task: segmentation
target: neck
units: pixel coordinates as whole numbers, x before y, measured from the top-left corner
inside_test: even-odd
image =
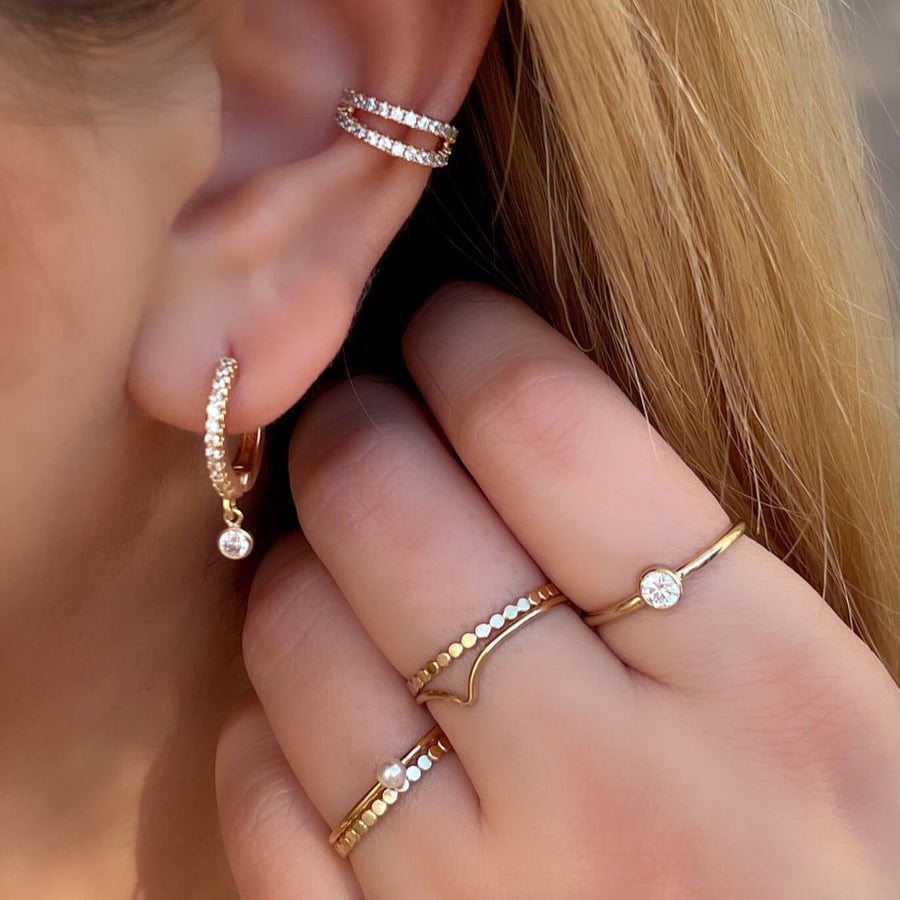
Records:
[[[216,736],[234,700],[246,690],[239,652],[244,566],[220,559],[214,548],[219,505],[204,478],[199,440],[120,411],[66,447],[79,446],[80,460],[45,460],[38,498],[10,544],[0,555],[0,719],[0,895],[14,897],[65,896],[71,900],[104,896],[158,898],[229,897],[233,892],[219,845],[214,796],[213,765]],[[86,461],[84,447],[97,448]]]

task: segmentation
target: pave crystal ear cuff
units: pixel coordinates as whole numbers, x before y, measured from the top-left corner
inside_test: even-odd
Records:
[[[336,120],[343,129],[358,139],[387,154],[430,168],[441,168],[448,164],[459,131],[451,125],[357,92],[346,89],[335,113]],[[362,123],[358,116],[359,111],[439,138],[437,147],[432,150],[426,150],[393,138],[386,134]]]
[[[237,378],[238,364],[232,357],[221,358],[217,367],[207,405],[204,444],[205,458],[212,486],[222,500],[224,521],[227,527],[218,537],[217,546],[223,556],[232,560],[242,560],[251,554],[254,544],[252,535],[242,527],[244,515],[237,506],[237,500],[253,487],[258,474],[262,456],[263,430],[243,434],[239,437],[237,450],[231,462],[227,459],[226,434],[226,414],[228,401]]]

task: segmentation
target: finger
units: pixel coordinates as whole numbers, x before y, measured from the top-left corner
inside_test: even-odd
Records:
[[[222,834],[234,879],[242,900],[292,900],[299,897],[320,897],[332,900],[361,900],[362,895],[350,868],[345,866],[328,845],[328,828],[298,783],[274,737],[260,705],[254,701],[228,722],[220,738],[216,763],[216,784]]]
[[[652,566],[678,567],[716,539],[728,527],[729,518],[712,495],[602,371],[521,302],[486,288],[471,285],[452,288],[435,297],[413,323],[405,338],[405,357],[418,386],[460,457],[507,524],[552,579],[585,609],[602,609],[634,594],[641,572]],[[744,663],[772,650],[773,644],[832,627],[838,622],[806,583],[745,536],[728,551],[689,579],[679,606],[663,612],[645,608],[602,627],[603,640],[631,667],[670,683],[705,685],[731,671],[745,675],[751,667]]]
[[[317,555],[328,568],[363,625],[399,673],[409,677],[433,656],[545,579],[444,445],[419,405],[397,387],[362,379],[332,390],[305,411],[297,427],[292,452],[292,482],[300,520]],[[430,710],[451,738],[483,803],[518,790],[521,781],[558,754],[559,727],[570,727],[575,685],[592,692],[590,716],[608,717],[624,730],[632,714],[629,674],[569,607],[558,607],[523,627],[486,662],[477,705],[467,710],[434,701]],[[471,667],[471,653],[439,676],[461,690],[459,676]]]
[[[245,664],[280,747],[299,782],[331,829],[375,783],[378,764],[401,756],[435,725],[429,714],[410,699],[405,686],[362,629],[331,578],[299,533],[282,542],[264,561],[253,585],[244,636]],[[480,816],[478,800],[455,754],[448,754],[392,806],[349,856],[362,883],[380,896],[400,896],[393,879],[407,878],[410,884],[426,883],[436,846],[468,853]],[[402,849],[405,858],[401,871],[385,862]]]

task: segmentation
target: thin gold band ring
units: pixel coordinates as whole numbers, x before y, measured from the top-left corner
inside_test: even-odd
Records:
[[[582,613],[583,619],[588,626],[594,628],[636,611],[645,605],[655,609],[667,609],[677,604],[683,594],[683,580],[706,565],[730,547],[746,530],[745,522],[739,522],[731,528],[711,545],[679,568],[674,570],[664,567],[654,567],[645,571],[641,577],[638,593],[618,603],[600,610]]]

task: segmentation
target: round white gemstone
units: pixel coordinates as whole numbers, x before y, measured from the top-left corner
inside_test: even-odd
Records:
[[[647,604],[656,609],[663,609],[673,607],[681,598],[682,588],[680,580],[673,572],[664,569],[648,571],[640,581],[640,595]]]
[[[386,788],[401,791],[407,779],[407,769],[399,760],[391,760],[382,764],[379,768],[377,774],[377,781]]]
[[[489,636],[492,630],[490,625],[486,623],[479,623],[474,630],[475,636],[482,639]]]
[[[248,532],[241,528],[231,527],[222,532],[218,539],[218,547],[223,556],[232,560],[241,560],[249,556],[253,548],[253,538]]]

